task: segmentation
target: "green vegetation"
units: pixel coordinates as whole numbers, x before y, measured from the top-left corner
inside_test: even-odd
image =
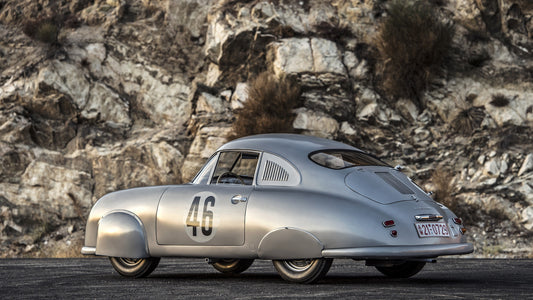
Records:
[[[406,97],[411,99],[421,108],[426,107],[422,101],[422,92],[426,90],[432,78],[440,73],[450,52],[454,29],[453,25],[449,22],[441,21],[433,5],[421,0],[413,1],[396,0],[390,3],[384,22],[381,24],[376,42],[382,60],[384,64],[384,89],[394,97]]]

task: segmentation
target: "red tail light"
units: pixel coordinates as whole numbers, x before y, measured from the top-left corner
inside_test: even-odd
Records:
[[[396,230],[392,230],[390,233],[392,237],[397,237],[398,233]]]
[[[460,218],[453,218],[453,222],[458,225],[462,225],[462,219]]]
[[[382,223],[384,227],[390,227],[395,226],[395,224],[394,220],[389,220],[385,221]]]

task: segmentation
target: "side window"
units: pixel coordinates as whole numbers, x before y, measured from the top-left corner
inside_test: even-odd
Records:
[[[218,162],[211,180],[211,184],[235,184],[252,185],[254,177],[259,155],[258,153],[248,152],[228,151],[226,152],[221,152],[219,156]]]
[[[192,182],[194,184],[207,184],[209,183],[209,179],[216,162],[217,162],[217,155],[213,155],[209,160],[195,177]]]

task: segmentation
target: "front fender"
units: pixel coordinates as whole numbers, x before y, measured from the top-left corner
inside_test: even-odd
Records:
[[[137,258],[143,258],[150,257],[146,241],[146,234],[141,220],[135,215],[126,211],[114,211],[102,217],[98,223],[97,237],[95,254],[100,255],[114,257]]]

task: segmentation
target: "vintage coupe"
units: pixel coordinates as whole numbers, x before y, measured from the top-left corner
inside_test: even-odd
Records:
[[[83,254],[108,256],[115,270],[124,276],[135,277],[147,276],[156,268],[161,257],[204,257],[220,272],[233,274],[245,271],[255,259],[270,259],[283,279],[293,282],[312,283],[325,276],[334,258],[349,258],[365,261],[385,275],[395,277],[409,277],[419,272],[427,262],[432,262],[438,256],[472,253],[473,245],[465,242],[463,222],[446,207],[434,201],[397,168],[393,168],[382,161],[358,149],[339,142],[309,136],[286,134],[268,134],[246,137],[232,141],[219,148],[189,184],[137,188],[111,193],[99,199],[90,212],[86,228],[85,245],[82,249]]]

